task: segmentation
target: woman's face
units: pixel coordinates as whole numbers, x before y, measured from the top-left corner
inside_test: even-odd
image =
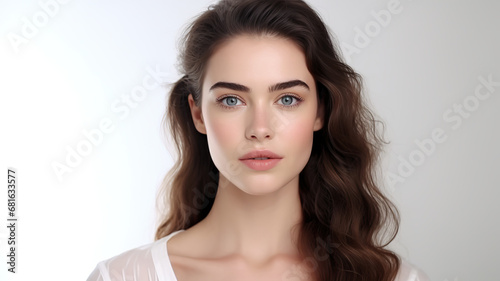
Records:
[[[221,179],[249,194],[258,195],[270,193],[288,185],[298,185],[298,176],[309,160],[313,142],[313,132],[320,129],[323,123],[321,110],[318,110],[318,103],[315,82],[306,65],[305,57],[301,49],[289,40],[275,37],[242,35],[229,40],[218,47],[209,60],[202,88],[202,99],[201,108],[196,107],[191,96],[188,96],[195,125],[199,132],[207,135],[210,153],[214,163],[220,172]],[[278,160],[241,160],[247,153],[259,150],[268,150],[282,158]]]

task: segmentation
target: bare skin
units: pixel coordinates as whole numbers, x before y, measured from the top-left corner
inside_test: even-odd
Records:
[[[228,203],[237,204],[239,199],[242,204],[247,196],[254,196],[245,194],[236,188],[226,187],[218,194],[212,210],[207,218],[189,229],[174,236],[167,242],[168,252],[175,273],[179,281],[200,280],[288,280],[283,278],[297,270],[296,268],[302,261],[295,247],[292,243],[292,235],[291,226],[300,219],[300,212],[286,214],[283,210],[287,209],[288,202],[287,196],[295,197],[293,193],[283,188],[276,196],[276,200],[270,197],[261,199],[244,209],[238,209],[233,212],[226,212]],[[262,225],[260,229],[252,228],[252,225]],[[260,220],[260,222],[251,224],[245,222]],[[282,232],[272,231],[279,228]]]
[[[167,243],[169,258],[178,281],[204,280],[306,280],[303,274],[300,279],[297,272],[304,263],[296,247],[298,228],[302,218],[299,191],[299,174],[309,159],[312,146],[313,132],[323,127],[322,108],[318,103],[314,79],[307,69],[304,55],[301,49],[291,42],[282,38],[244,35],[236,37],[220,46],[210,58],[203,86],[201,107],[196,106],[190,94],[189,101],[193,120],[198,131],[207,135],[211,156],[220,173],[219,184],[213,207],[206,218],[194,226],[172,237]],[[246,152],[267,149],[283,157],[277,166],[265,171],[255,171],[237,160]],[[222,81],[243,85],[249,89],[245,92],[232,89],[213,89],[212,85]],[[228,94],[239,100],[231,109],[221,107],[215,103]],[[303,81],[306,86],[297,85],[274,91],[269,86],[293,80]],[[298,98],[290,105],[291,98],[282,98],[289,94]]]

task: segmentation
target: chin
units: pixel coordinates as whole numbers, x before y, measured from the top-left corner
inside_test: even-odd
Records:
[[[265,195],[272,194],[281,190],[287,186],[291,181],[283,181],[278,182],[275,180],[270,180],[266,181],[265,179],[256,179],[254,180],[250,180],[244,183],[240,182],[241,183],[234,185],[243,192],[247,194],[257,196],[261,196]]]
[[[275,192],[281,188],[272,188],[266,187],[268,188],[264,188],[261,186],[259,187],[254,187],[248,188],[250,187],[241,188],[239,189],[243,192],[249,195],[256,196],[262,196],[274,193]]]

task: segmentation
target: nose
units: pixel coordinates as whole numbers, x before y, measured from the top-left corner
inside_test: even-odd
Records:
[[[271,110],[264,105],[259,106],[255,106],[249,110],[247,127],[246,130],[246,139],[252,140],[263,141],[267,139],[272,139],[274,135],[274,131],[272,127],[272,114]]]

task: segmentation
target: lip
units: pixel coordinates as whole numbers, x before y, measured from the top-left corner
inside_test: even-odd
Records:
[[[239,158],[239,160],[247,160],[255,158],[259,158],[264,157],[272,159],[282,159],[283,157],[272,152],[273,151],[265,150],[254,150],[256,151],[252,151]],[[264,160],[256,160],[259,161],[266,161]]]
[[[246,166],[254,170],[261,171],[269,170],[274,167],[280,162],[283,157],[272,152],[268,150],[255,150],[257,151],[252,151],[246,154],[238,160],[243,162]],[[270,159],[261,160],[257,160],[252,158],[260,158],[265,157]]]

